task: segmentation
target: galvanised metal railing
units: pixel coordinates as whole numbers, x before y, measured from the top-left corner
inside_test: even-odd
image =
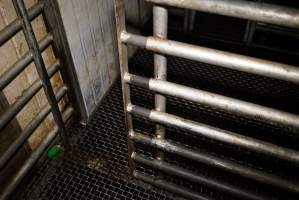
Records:
[[[299,116],[294,114],[264,106],[177,84],[166,81],[167,73],[167,64],[166,55],[175,56],[253,74],[299,84],[299,68],[294,66],[208,48],[174,41],[167,40],[167,23],[168,19],[167,6],[172,6],[251,20],[299,29],[299,10],[291,8],[262,3],[238,0],[146,0],[154,3],[153,12],[154,27],[153,28],[154,36],[146,37],[126,32],[123,0],[115,0],[115,7],[119,54],[120,65],[126,123],[128,135],[129,162],[132,175],[136,178],[192,199],[208,199],[201,195],[164,180],[163,176],[153,177],[136,171],[135,162],[141,163],[163,172],[217,189],[240,198],[251,199],[264,199],[263,197],[232,185],[209,179],[195,173],[168,163],[163,160],[163,152],[167,152],[229,172],[240,176],[294,193],[299,193],[299,183],[259,170],[252,168],[202,152],[165,139],[165,130],[163,125],[188,130],[192,134],[206,137],[224,143],[281,159],[299,165],[299,152],[291,149],[221,129],[166,113],[166,100],[165,95],[173,96],[216,108],[231,113],[279,125],[284,127],[295,135],[299,135]],[[134,45],[154,52],[154,67],[155,71],[154,78],[147,78],[135,75],[129,73],[128,68],[127,45]],[[155,109],[151,110],[132,104],[130,96],[130,85],[136,85],[155,92]],[[133,127],[132,116],[140,116],[158,124],[155,137],[151,137],[135,132]],[[157,150],[153,159],[135,152],[135,143],[146,145]]]

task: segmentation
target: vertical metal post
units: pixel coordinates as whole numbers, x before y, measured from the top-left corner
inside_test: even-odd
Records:
[[[193,31],[194,27],[195,19],[196,15],[196,11],[194,10],[185,9],[184,14],[184,32],[187,33],[190,31]]]
[[[122,33],[126,31],[125,22],[124,4],[123,0],[115,0],[115,7],[116,23],[116,27],[118,42],[119,57],[121,77],[122,88],[125,116],[126,127],[128,135],[127,142],[128,146],[129,160],[130,170],[131,174],[133,174],[135,167],[134,161],[131,157],[131,156],[135,149],[134,143],[132,139],[131,140],[131,136],[133,132],[133,127],[132,116],[127,111],[128,107],[131,103],[130,94],[130,88],[129,84],[125,81],[124,81],[126,73],[128,73],[128,65],[127,48],[126,44],[122,43],[121,36],[122,38]]]
[[[257,22],[256,21],[248,20],[247,22],[244,38],[245,45],[248,47],[250,47],[252,43],[253,39],[256,29]],[[257,2],[262,2],[262,0],[254,0]]]
[[[187,33],[188,32],[189,24],[189,16],[190,10],[188,9],[184,9],[184,33]]]
[[[187,33],[189,31],[193,31],[195,23],[196,11],[194,10],[185,9],[184,14],[184,32]]]
[[[41,79],[45,93],[49,102],[54,120],[57,125],[59,133],[61,137],[63,143],[66,149],[70,149],[70,145],[68,139],[66,131],[60,110],[50,81],[41,53],[31,23],[23,0],[13,0],[14,5],[18,16],[22,21],[23,31],[30,50],[33,56],[34,62],[40,79]]]
[[[196,11],[195,10],[191,10],[190,13],[189,25],[188,29],[189,31],[193,31],[195,25]]]
[[[153,27],[154,37],[159,37],[157,38],[165,39],[167,38],[168,16],[168,10],[164,7],[159,6],[155,5],[153,8]],[[166,80],[167,78],[167,58],[163,55],[155,54],[154,57],[154,73],[155,79],[162,80]],[[155,94],[155,109],[158,111],[165,112],[166,110],[166,97],[159,94]],[[164,139],[165,137],[165,127],[164,127],[160,125],[156,125],[156,137],[159,139]],[[158,159],[163,159],[163,153],[159,151],[158,151],[156,155],[157,160]]]
[[[248,20],[245,32],[244,39],[245,44],[247,47],[251,46],[253,39],[254,34],[256,29],[256,22],[252,21],[250,21]]]

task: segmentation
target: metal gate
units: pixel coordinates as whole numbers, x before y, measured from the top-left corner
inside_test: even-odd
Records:
[[[40,90],[43,88],[49,104],[44,106],[31,122],[27,125],[19,136],[9,147],[0,159],[0,170],[3,170],[33,133],[51,112],[56,124],[52,131],[48,133],[39,146],[31,154],[14,176],[10,183],[5,187],[0,197],[0,199],[7,199],[21,181],[42,155],[43,153],[59,133],[64,149],[69,150],[70,146],[66,129],[65,123],[71,116],[73,112],[73,108],[68,106],[62,114],[57,103],[66,95],[70,96],[70,87],[63,85],[55,95],[50,79],[56,72],[60,71],[62,75],[65,84],[70,83],[67,79],[68,76],[66,72],[67,66],[61,67],[68,64],[61,40],[57,23],[57,14],[53,6],[55,1],[40,1],[28,10],[26,8],[23,0],[13,0],[13,2],[18,18],[0,31],[0,44],[1,46],[20,31],[23,31],[29,50],[22,58],[13,64],[4,74],[0,76],[0,89],[2,90],[8,85],[32,62],[35,64],[39,77],[28,89],[24,91],[22,96],[18,98],[14,104],[10,106],[0,118],[0,131],[4,129]],[[45,19],[49,19],[45,23],[49,32],[41,41],[37,41],[31,23],[38,15],[43,15]],[[42,52],[51,45],[53,47],[56,60],[47,70],[42,56]]]
[[[175,41],[167,40],[167,23],[168,19],[167,6],[172,6],[240,18],[293,28],[299,28],[299,10],[275,5],[255,2],[236,0],[147,0],[154,3],[153,12],[154,36],[146,37],[126,32],[123,0],[115,0],[116,21],[121,75],[126,123],[128,135],[128,148],[131,173],[136,178],[191,199],[208,199],[200,194],[162,179],[164,174],[158,173],[154,176],[148,176],[136,170],[136,163],[141,163],[161,172],[204,185],[240,198],[251,199],[264,199],[263,197],[244,189],[205,177],[166,162],[163,158],[163,152],[169,153],[225,171],[267,185],[282,189],[293,194],[299,194],[299,182],[278,176],[224,159],[172,141],[168,140],[163,126],[168,126],[186,130],[191,134],[206,137],[230,145],[273,157],[299,166],[299,152],[291,149],[274,144],[193,121],[185,119],[181,117],[166,113],[166,95],[184,99],[208,106],[233,114],[266,122],[285,127],[289,131],[297,136],[299,128],[299,116],[291,113],[201,90],[188,87],[167,81],[167,62],[166,55],[180,57],[196,61],[266,77],[299,84],[299,68],[294,66],[222,51]],[[129,73],[128,68],[127,45],[134,45],[154,52],[154,67],[155,71],[154,78],[146,78]],[[132,104],[130,96],[130,85],[136,85],[155,92],[155,109],[151,110]],[[132,119],[133,116],[138,116],[156,123],[156,130],[154,138],[134,131]],[[148,146],[157,150],[154,158],[144,156],[136,151],[135,143]]]

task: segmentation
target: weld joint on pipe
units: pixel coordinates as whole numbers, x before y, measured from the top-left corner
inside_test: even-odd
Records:
[[[131,159],[135,160],[135,159],[137,155],[136,151],[135,153],[134,151],[131,155]]]
[[[134,107],[134,105],[130,103],[129,102],[126,108],[127,112],[130,113],[133,111]]]
[[[127,72],[125,72],[123,76],[123,80],[128,83],[132,82],[131,81],[131,75]]]
[[[134,139],[136,134],[135,134],[134,130],[130,130],[128,134],[128,136],[130,139]]]
[[[126,32],[128,31],[124,30],[122,32],[121,30],[120,36],[120,40],[125,43],[127,42],[130,37],[130,34]]]

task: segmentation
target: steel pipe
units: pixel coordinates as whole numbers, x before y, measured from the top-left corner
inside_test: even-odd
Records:
[[[47,117],[51,110],[51,106],[47,103],[41,110],[37,116],[26,126],[22,132],[18,137],[9,147],[3,154],[0,159],[0,172],[12,158],[21,147],[44,120]],[[59,102],[66,93],[67,91],[67,87],[63,85],[58,91],[56,95],[56,100]]]
[[[25,176],[32,168],[39,159],[43,154],[47,148],[55,138],[56,137],[58,132],[59,132],[59,129],[56,125],[53,130],[49,133],[47,135],[43,140],[39,146],[37,148],[30,156],[21,167],[20,169],[14,176],[9,184],[7,184],[2,193],[0,196],[0,199],[3,200],[9,199],[10,195],[14,191]],[[70,107],[68,107],[63,114],[63,118],[66,122],[71,116],[74,110]]]
[[[250,191],[243,190],[242,188],[237,188],[236,186],[228,184],[229,183],[222,183],[218,181],[215,181],[202,175],[197,174],[193,172],[180,167],[175,166],[163,161],[155,159],[150,158],[140,154],[138,154],[134,152],[131,156],[131,158],[137,162],[141,163],[168,174],[182,178],[186,180],[194,182],[222,192],[226,194],[230,194],[242,199],[263,200],[265,199],[265,197],[259,196],[254,194]]]
[[[168,28],[168,12],[166,8],[158,6],[154,6],[153,9],[153,28],[154,36],[162,39],[166,39],[167,38]],[[167,78],[167,58],[163,55],[155,54],[154,57],[154,75],[156,79],[161,80],[166,80]],[[155,110],[165,112],[166,110],[166,97],[162,95],[158,94],[155,94]],[[156,137],[159,138],[164,139],[165,137],[165,128],[162,126],[158,124],[157,126],[156,124]],[[156,155],[157,159],[163,159],[163,155],[162,152],[156,152]]]
[[[162,5],[172,6],[182,8],[189,9],[216,14],[251,20],[256,21],[294,28],[299,29],[299,10],[293,8],[276,5],[264,3],[253,2],[241,0],[147,0],[147,1]]]
[[[22,25],[25,38],[28,44],[30,50],[33,55],[33,57],[37,72],[43,84],[43,87],[47,98],[51,106],[51,109],[54,120],[57,125],[58,129],[64,145],[65,145],[66,149],[70,149],[70,147],[67,134],[59,108],[58,104],[57,104],[55,95],[45,66],[40,49],[39,48],[29,17],[23,0],[13,0],[17,15],[22,19]]]
[[[299,152],[297,151],[278,146],[273,144],[255,139],[224,130],[204,124],[185,119],[177,116],[153,110],[149,110],[138,106],[132,105],[127,106],[127,111],[132,114],[144,117],[154,122],[159,123],[173,127],[184,129],[192,132],[197,135],[202,136],[236,146],[251,150],[257,152],[276,157],[281,159],[299,164]]]
[[[33,60],[33,57],[31,53],[29,52],[26,53],[26,54],[15,63],[5,72],[0,77],[0,90],[2,90],[19,75]],[[40,51],[44,51],[51,43],[53,41],[53,37],[52,34],[47,34],[44,38],[39,41],[39,45]]]
[[[134,170],[133,176],[137,179],[141,180],[157,187],[163,188],[164,189],[168,191],[179,195],[189,199],[198,200],[210,200],[209,198],[191,191],[187,189],[169,182],[164,181],[161,179],[156,179],[155,177],[149,176],[139,172],[135,171]]]
[[[286,37],[291,38],[298,39],[299,37],[299,30],[294,31],[292,30],[287,30],[289,29],[273,26],[269,26],[268,24],[264,24],[258,23],[256,25],[256,29],[260,31],[261,31],[274,34],[277,35],[282,35]]]
[[[289,65],[265,60],[222,51],[179,42],[152,37],[145,37],[125,32],[122,32],[121,36],[121,40],[125,43],[138,46],[154,52],[168,55],[180,57],[205,63],[219,66],[231,69],[245,72],[267,77],[272,78],[288,81],[294,83],[299,84],[299,68],[294,66]]]
[[[23,108],[36,94],[43,86],[42,81],[38,79],[27,89],[26,89],[21,97],[17,99],[15,103],[6,110],[4,114],[0,117],[0,130],[1,130],[6,127],[7,124],[20,112]],[[59,62],[58,59],[55,63],[50,66],[48,72],[48,76],[51,77],[58,71],[59,67]]]
[[[229,172],[263,183],[274,186],[281,189],[287,190],[292,192],[299,193],[299,183],[284,179],[275,175],[264,172],[235,163],[231,161],[216,157],[212,155],[193,149],[184,146],[170,141],[153,138],[140,134],[136,133],[131,133],[131,137],[135,142],[156,148],[176,155],[181,156],[194,161],[198,162]]]
[[[185,9],[184,12],[184,32],[187,33],[189,31],[193,31],[195,20],[196,15],[196,11],[187,9]]]
[[[22,26],[22,22],[20,19],[16,19],[3,29],[0,32],[0,46],[1,46],[12,37],[19,31],[21,30]],[[31,7],[28,11],[29,19],[32,20],[38,16],[43,10],[44,4],[43,6],[43,1],[39,1],[38,3]]]
[[[126,131],[129,135],[133,130],[133,123],[132,118],[130,114],[126,112],[126,107],[131,103],[130,92],[130,88],[129,84],[126,83],[123,78],[126,73],[128,73],[128,63],[127,46],[123,43],[122,42],[120,38],[121,37],[121,33],[125,31],[126,29],[125,21],[124,4],[123,0],[115,0],[115,12],[116,26],[116,30],[118,41],[118,50],[119,60],[121,79],[122,91],[123,99],[124,111],[125,117]],[[133,153],[135,150],[135,146],[133,141],[128,137],[127,140],[128,147],[128,151],[129,155]],[[132,175],[135,168],[135,165],[132,159],[129,159],[130,171]]]
[[[252,43],[254,35],[256,31],[257,22],[253,21],[248,21],[246,27],[245,34],[243,39],[245,43],[248,47],[250,47]]]
[[[128,83],[134,84],[162,94],[169,95],[181,98],[205,105],[213,107],[235,114],[253,118],[253,119],[262,120],[266,122],[270,122],[273,124],[278,124],[284,126],[294,133],[298,135],[299,125],[299,116],[297,115],[282,111],[271,108],[240,100],[197,89],[192,88],[177,84],[169,82],[152,79],[149,79],[134,75],[126,74],[125,79]]]

